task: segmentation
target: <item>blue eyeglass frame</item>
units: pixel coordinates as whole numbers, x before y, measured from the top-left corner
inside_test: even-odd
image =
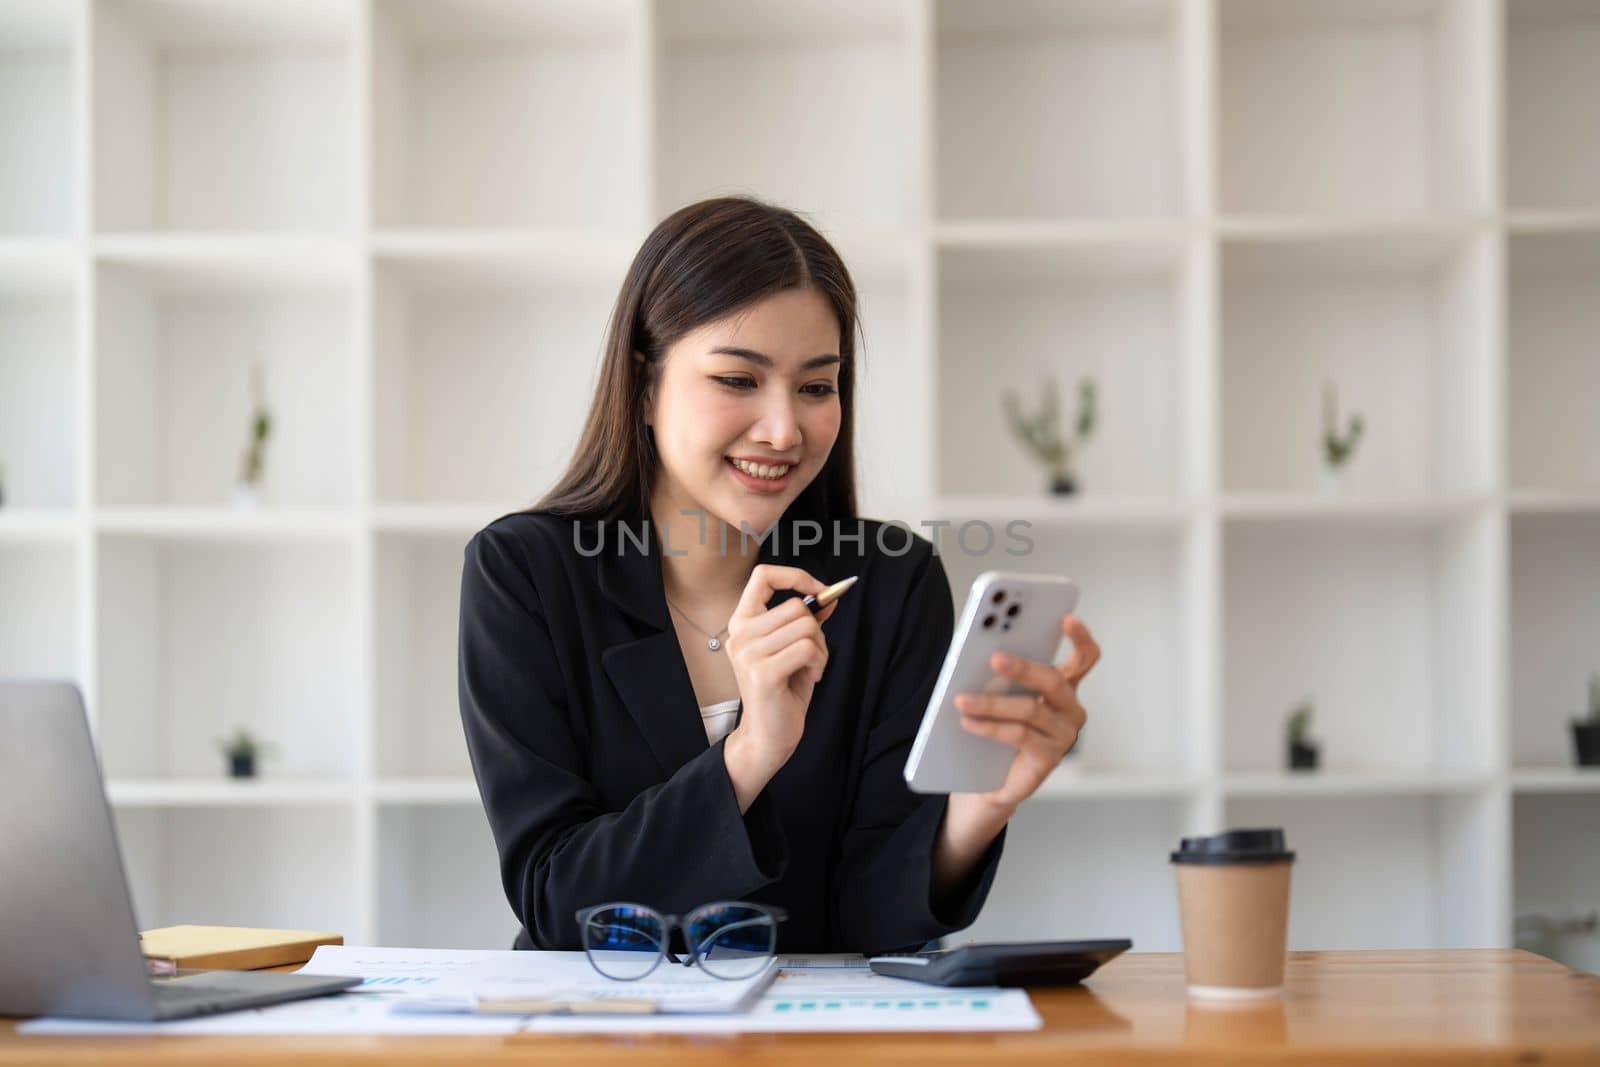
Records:
[[[665,915],[646,905],[625,901],[615,901],[587,906],[575,912],[587,959],[597,972],[614,981],[633,981],[645,978],[659,966],[664,958],[670,957],[674,964],[693,966],[697,961],[708,976],[730,981],[743,980],[737,977],[720,975],[705,968],[702,953],[703,946],[694,945],[688,932],[703,913],[720,908],[740,908],[758,912],[773,924],[775,933],[777,924],[787,920],[789,914],[781,907],[746,901],[714,901],[699,906],[683,916]],[[624,908],[660,920],[663,933],[655,958],[650,967],[638,975],[625,978],[612,978],[596,965],[585,933],[590,919],[599,911]],[[688,949],[687,958],[681,960],[669,948],[673,929],[682,929]],[[752,919],[743,922],[718,927],[717,935],[725,934],[730,928],[756,922]],[[773,955],[776,949],[774,936]]]

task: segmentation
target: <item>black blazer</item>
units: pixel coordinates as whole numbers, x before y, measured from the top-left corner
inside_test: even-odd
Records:
[[[948,798],[909,792],[902,770],[954,628],[951,595],[942,564],[927,540],[897,528],[862,520],[862,544],[825,542],[796,552],[791,544],[763,544],[760,561],[802,566],[825,583],[861,575],[825,627],[831,659],[812,697],[800,746],[742,817],[719,743],[709,747],[692,685],[664,598],[659,545],[643,521],[630,524],[638,540],[622,536],[622,523],[606,523],[602,552],[600,525],[530,511],[504,516],[477,533],[466,548],[460,610],[459,701],[470,757],[498,851],[506,896],[522,925],[516,948],[580,949],[575,910],[617,899],[680,915],[713,899],[758,900],[788,909],[778,937],[781,952],[877,952],[911,948],[972,924],[988,894],[1003,848],[1004,830],[981,858],[971,878],[943,903],[932,900],[932,852]]]

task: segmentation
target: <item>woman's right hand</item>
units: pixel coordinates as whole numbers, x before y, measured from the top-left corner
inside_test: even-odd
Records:
[[[726,645],[742,701],[740,724],[729,738],[729,744],[770,778],[788,760],[800,742],[813,689],[826,667],[828,651],[821,627],[837,607],[837,601],[814,616],[798,595],[768,610],[765,606],[777,591],[791,589],[803,594],[818,594],[827,587],[803,569],[766,564],[755,566],[729,624]]]

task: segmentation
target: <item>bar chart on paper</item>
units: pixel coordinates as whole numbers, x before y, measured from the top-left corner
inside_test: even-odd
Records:
[[[773,985],[750,1013],[749,1029],[889,1030],[910,1029],[973,1030],[1038,1028],[1039,1018],[1025,992],[1013,989],[946,990],[873,973],[863,958],[847,956],[787,957]]]
[[[1033,1030],[1043,1025],[1025,991],[1013,989],[984,990],[968,992],[908,993],[899,990],[874,993],[835,994],[823,990],[792,994],[770,991],[741,1022],[740,1029],[748,1031],[960,1031]]]
[[[864,1013],[901,1015],[921,1013],[951,1013],[982,1014],[992,1011],[996,1002],[989,996],[942,995],[935,997],[802,997],[773,999],[767,1006],[772,1014],[817,1012],[824,1014],[859,1014]]]

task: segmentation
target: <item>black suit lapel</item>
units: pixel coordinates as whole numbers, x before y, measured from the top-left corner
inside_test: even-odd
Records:
[[[601,655],[606,672],[664,774],[668,778],[683,765],[703,752],[709,746],[675,630],[670,629],[608,648]]]

